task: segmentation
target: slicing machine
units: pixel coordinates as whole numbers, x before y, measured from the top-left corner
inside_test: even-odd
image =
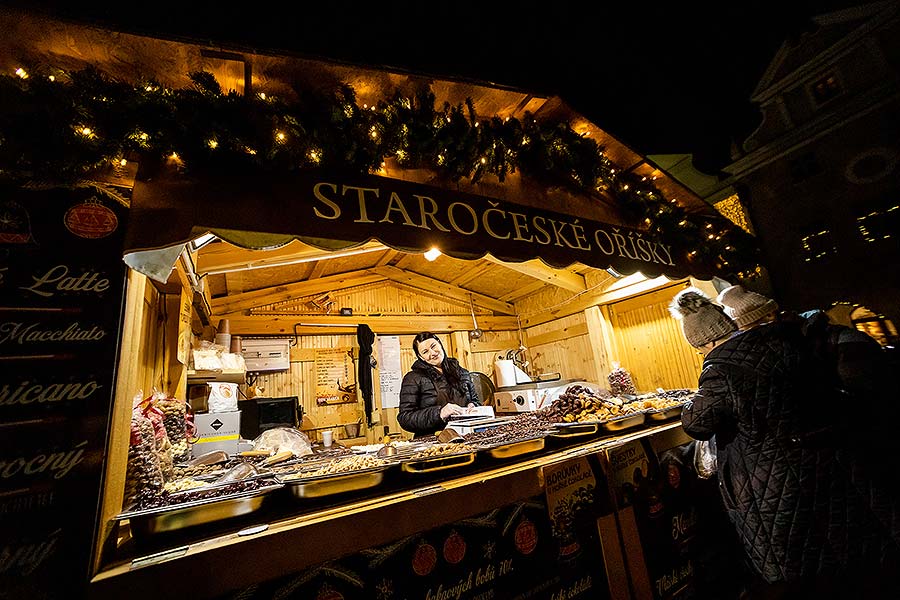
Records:
[[[553,401],[566,391],[568,387],[574,385],[581,385],[596,390],[598,384],[576,379],[568,380],[557,380],[547,381],[535,381],[509,386],[496,388],[493,396],[497,413],[512,413],[533,411],[550,406]]]

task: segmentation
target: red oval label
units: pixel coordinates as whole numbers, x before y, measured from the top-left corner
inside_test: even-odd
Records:
[[[412,564],[414,572],[418,575],[423,576],[428,575],[435,567],[437,559],[436,551],[434,547],[427,543],[421,543],[415,551]]]
[[[538,536],[536,527],[532,522],[527,519],[523,519],[516,528],[514,535],[514,539],[515,545],[519,552],[526,555],[534,551],[537,545]]]
[[[64,222],[68,230],[80,237],[90,239],[97,239],[107,236],[117,229],[118,223],[117,217],[113,211],[92,198],[71,208],[65,213]]]
[[[458,564],[464,558],[466,550],[466,543],[462,536],[456,532],[452,532],[445,542],[443,548],[444,559],[450,564]]]

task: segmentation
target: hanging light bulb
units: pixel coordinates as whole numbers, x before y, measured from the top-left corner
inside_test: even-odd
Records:
[[[432,247],[431,249],[424,253],[424,258],[429,261],[433,261],[437,259],[442,253],[438,248]]]

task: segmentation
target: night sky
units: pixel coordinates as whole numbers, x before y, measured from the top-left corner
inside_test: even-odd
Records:
[[[731,140],[743,140],[759,123],[759,113],[748,99],[780,44],[814,28],[808,17],[864,3],[860,0],[780,0],[652,3],[562,2],[427,3],[421,2],[299,2],[287,13],[279,3],[173,2],[12,2],[0,0],[0,4],[25,5],[61,16],[115,26],[138,33],[154,33],[268,50],[279,50],[446,76],[463,77],[521,88],[541,94],[557,94],[599,126],[643,154],[693,152],[697,168],[713,173],[729,163]]]

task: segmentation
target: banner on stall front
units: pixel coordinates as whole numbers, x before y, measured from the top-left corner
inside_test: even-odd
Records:
[[[392,543],[370,548],[338,560],[234,592],[226,597],[253,600],[290,597],[317,600],[519,600],[543,598],[550,600],[608,600],[609,592],[600,552],[592,545],[569,560],[559,561],[559,547],[553,534],[545,498],[537,496],[440,527],[403,538]]]
[[[162,173],[136,183],[133,216],[136,226],[131,229],[125,259],[131,267],[157,280],[168,275],[166,248],[180,245],[208,231],[236,245],[251,248],[273,247],[295,238],[321,249],[336,250],[351,248],[374,240],[401,251],[424,252],[433,247],[454,258],[473,259],[489,254],[503,261],[520,262],[539,258],[551,267],[564,268],[576,262],[601,269],[612,268],[624,275],[640,272],[649,279],[662,275],[674,279],[689,276],[711,279],[715,266],[702,264],[695,248],[688,247],[675,237],[668,239],[618,223],[606,223],[480,195],[374,175],[358,175],[310,170],[272,177],[256,178],[219,176],[207,178]]]

